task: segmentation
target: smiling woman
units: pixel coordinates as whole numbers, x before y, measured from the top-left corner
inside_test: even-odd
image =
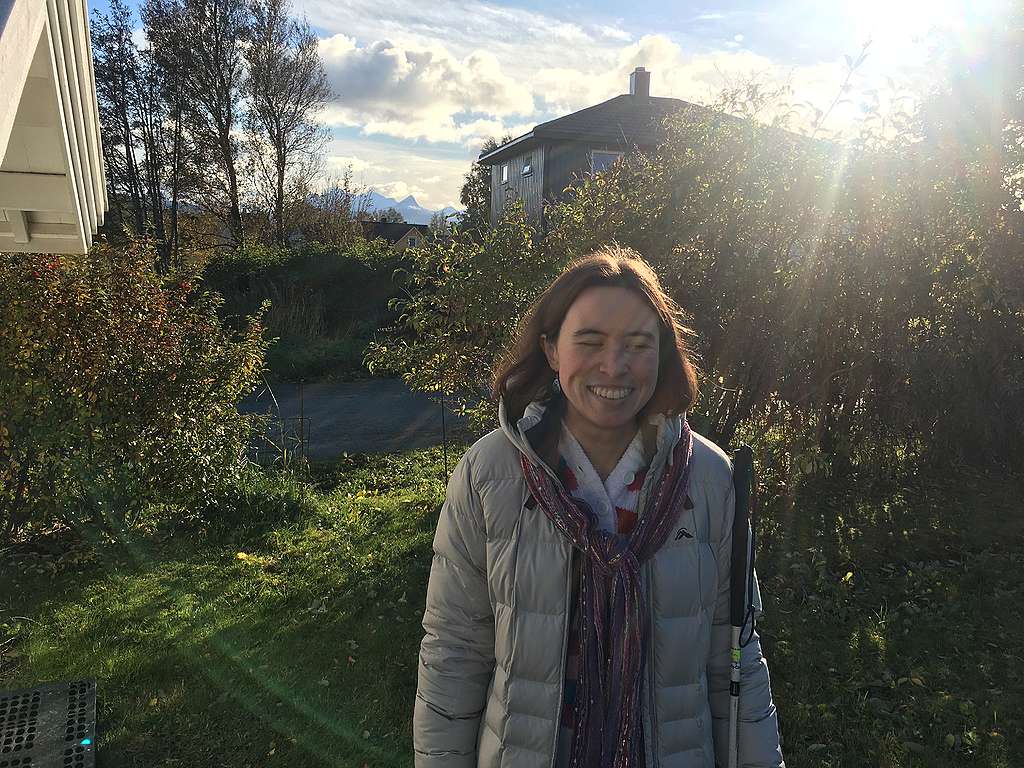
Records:
[[[717,446],[690,430],[684,415],[696,398],[696,378],[678,312],[648,264],[634,251],[611,246],[570,264],[533,304],[494,380],[501,427],[472,445],[453,473],[437,529],[424,619],[413,733],[417,767],[605,768],[726,766],[728,747],[730,648],[729,579],[735,498],[729,460]],[[767,671],[756,635],[735,660],[742,674],[738,766],[779,768],[783,763]]]
[[[566,314],[556,339],[541,334],[541,342],[550,367],[557,376],[558,387],[566,396],[567,410],[563,420],[567,429],[579,438],[582,444],[591,446],[588,454],[599,474],[606,478],[631,438],[637,414],[653,394],[657,380],[659,340],[657,316],[644,299],[625,287],[589,287],[579,295]]]

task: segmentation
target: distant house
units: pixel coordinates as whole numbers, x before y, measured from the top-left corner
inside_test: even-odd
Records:
[[[85,253],[108,207],[86,0],[0,0],[0,252]]]
[[[421,246],[424,238],[430,233],[429,225],[404,223],[361,221],[364,236],[369,240],[381,238],[387,241],[401,254],[408,248],[413,248]]]
[[[542,220],[544,204],[558,199],[575,178],[582,174],[598,172],[608,167],[629,151],[651,152],[660,144],[664,136],[663,124],[666,117],[681,110],[702,108],[679,99],[650,96],[650,72],[638,66],[629,78],[629,93],[536,126],[530,132],[480,156],[478,162],[491,168],[491,224],[495,224],[506,204],[514,200],[522,200],[527,214],[535,223]]]

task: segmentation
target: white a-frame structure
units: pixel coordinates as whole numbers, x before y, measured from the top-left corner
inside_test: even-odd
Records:
[[[0,251],[78,253],[87,251],[107,209],[106,189],[86,0],[0,0]]]

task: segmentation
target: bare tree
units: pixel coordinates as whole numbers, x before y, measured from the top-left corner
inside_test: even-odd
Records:
[[[184,97],[182,118],[193,143],[199,172],[191,180],[198,185],[196,203],[225,222],[232,245],[244,245],[244,233],[241,215],[239,175],[238,171],[241,148],[236,133],[242,122],[243,52],[249,34],[250,20],[249,10],[243,0],[181,0],[175,8],[178,16],[167,21],[174,24],[175,41],[184,57],[181,62],[188,74],[181,79]]]
[[[365,216],[369,199],[366,190],[354,181],[351,167],[347,167],[340,177],[332,177],[321,191],[316,191],[309,186],[304,190],[296,190],[296,195],[291,205],[290,230],[307,242],[315,241],[336,246],[347,246],[361,234],[362,230],[359,221]]]
[[[191,161],[198,155],[189,148],[190,139],[184,125],[187,97],[189,62],[191,57],[181,38],[183,9],[178,0],[146,0],[140,12],[149,46],[148,54],[159,75],[159,96],[163,104],[163,154],[165,161],[165,172],[163,181],[165,208],[167,214],[165,258],[177,268],[181,268],[181,239],[179,233],[180,204],[189,191],[186,180],[197,175],[190,171]]]
[[[370,212],[368,216],[369,220],[385,223],[404,223],[404,215],[393,206],[388,207]]]
[[[166,104],[162,96],[163,73],[150,47],[139,52],[139,61],[136,102],[138,106],[138,132],[143,151],[144,186],[150,220],[149,231],[155,243],[159,260],[158,267],[162,273],[169,271],[171,258],[171,246],[164,217],[165,213],[164,180],[167,173],[166,130],[168,126]]]
[[[134,126],[137,122],[137,86],[139,78],[139,60],[138,51],[132,39],[131,13],[121,0],[112,0],[107,14],[94,12],[92,30],[97,96],[103,129],[102,134],[112,205],[122,225],[140,236],[144,235],[146,226],[146,201],[143,189],[141,163],[137,154],[137,140]]]
[[[171,266],[175,225],[167,228],[165,184],[176,162],[171,153],[168,131],[173,129],[164,92],[166,72],[149,39],[141,48],[134,43],[131,12],[121,0],[113,0],[107,14],[95,13],[93,24],[97,87],[113,204],[121,223],[136,235],[153,239],[159,257],[158,268],[165,273]]]
[[[286,199],[289,186],[297,192],[306,189],[319,168],[314,161],[326,139],[326,131],[316,120],[317,113],[332,96],[318,53],[318,41],[307,21],[289,18],[289,0],[252,0],[252,34],[245,52],[249,73],[246,90],[251,103],[246,124],[252,150],[257,189],[265,199],[272,213],[275,242],[285,245],[285,217]]]

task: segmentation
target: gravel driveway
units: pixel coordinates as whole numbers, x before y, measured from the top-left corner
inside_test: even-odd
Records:
[[[442,444],[442,427],[439,400],[435,397],[412,391],[398,379],[373,379],[368,381],[306,384],[301,388],[301,409],[305,422],[307,456],[312,459],[331,459],[342,453],[375,453],[402,451]],[[287,431],[298,435],[300,410],[300,385],[291,383],[270,384],[274,396],[262,385],[254,394],[238,404],[239,411],[246,413],[277,413],[274,403],[275,397],[281,417],[287,420]],[[445,416],[450,440],[453,429],[465,426],[449,410]]]

